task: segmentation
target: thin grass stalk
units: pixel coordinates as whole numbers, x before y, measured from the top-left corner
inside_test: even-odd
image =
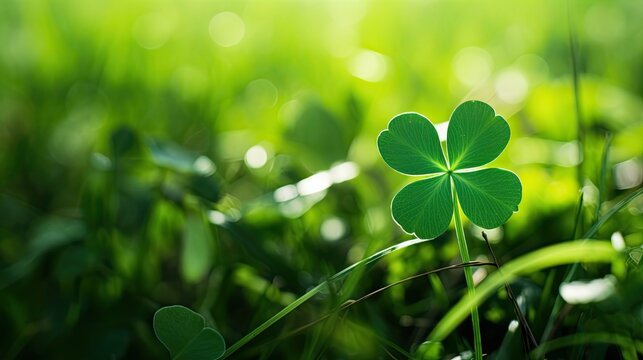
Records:
[[[459,204],[456,192],[454,190],[453,195],[454,211],[456,235],[461,257],[463,263],[468,263],[470,259],[459,208]],[[474,351],[476,360],[482,360],[482,345],[480,325],[478,310],[477,305],[474,304],[471,308],[471,315],[474,337]],[[465,266],[464,271],[468,293],[471,297],[475,296],[475,290],[471,268]]]

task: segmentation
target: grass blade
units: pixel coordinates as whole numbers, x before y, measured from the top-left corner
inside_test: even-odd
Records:
[[[253,330],[231,346],[228,349],[222,358],[223,359],[228,357],[268,328],[314,296],[319,293],[327,286],[332,283],[345,277],[359,267],[368,265],[378,261],[383,257],[391,253],[407,247],[426,242],[431,240],[417,239],[412,239],[390,247],[374,254],[348,267],[329,278],[327,281],[321,283],[297,299],[266,321]]]
[[[576,236],[579,227],[579,223],[581,220],[583,205],[584,197],[584,193],[582,189],[578,191],[580,192],[579,199],[577,205],[574,222],[572,234],[570,238],[572,239],[576,238],[577,234]]]
[[[521,334],[523,339],[523,343],[528,353],[533,348],[538,346],[538,344],[526,318],[521,310],[517,299],[510,285],[505,282],[505,287],[508,297],[514,308],[515,314],[521,326]],[[502,271],[500,264],[493,250],[485,232],[483,230],[482,235],[484,240],[491,255],[496,268],[499,272]]]
[[[442,341],[466,318],[471,308],[481,303],[506,282],[510,282],[518,276],[551,267],[565,264],[581,262],[611,262],[617,254],[609,241],[583,240],[563,243],[546,247],[522,256],[506,264],[501,272],[495,272],[476,288],[475,296],[468,295],[456,304],[435,327],[429,336],[429,341]]]
[[[615,214],[643,193],[643,188],[642,188],[630,193],[606,212],[601,218],[597,220],[591,228],[582,237],[588,239],[593,237],[604,223],[610,219]],[[558,315],[562,306],[562,299],[558,293],[547,324],[541,338],[541,343],[547,340],[551,334],[552,325],[554,320]],[[578,263],[574,263],[567,273],[564,282],[568,282],[573,279],[577,270]]]
[[[568,19],[568,34],[573,84],[573,90],[575,110],[577,129],[577,137],[579,161],[577,167],[577,178],[578,186],[582,188],[583,186],[583,168],[584,146],[585,138],[581,102],[580,71],[578,65],[577,43],[574,23],[572,17],[572,13],[569,1],[567,1]]]
[[[605,186],[607,171],[607,162],[609,153],[609,149],[611,142],[612,137],[609,132],[605,137],[605,141],[603,150],[601,158],[601,166],[599,175],[598,180],[598,197],[596,209],[594,218],[594,222],[598,220],[600,215],[601,206],[603,202],[606,198],[605,190]]]
[[[593,237],[604,223],[612,217],[616,213],[632,201],[643,193],[643,188],[639,188],[639,189],[635,191],[630,193],[626,196],[620,201],[612,207],[602,217],[596,221],[592,227],[585,233],[583,237],[588,239]]]
[[[612,333],[595,333],[591,334],[575,334],[551,340],[541,345],[533,351],[531,352],[530,357],[535,359],[540,358],[548,352],[561,348],[583,344],[594,343],[600,343],[616,345],[622,348],[634,348],[639,354],[643,354],[643,341],[639,340],[635,340],[624,336]]]
[[[416,279],[430,275],[434,275],[440,272],[450,270],[458,269],[473,266],[495,266],[495,263],[489,262],[484,262],[472,261],[472,262],[456,264],[428,271],[405,278],[392,283],[366,294],[355,300],[349,300],[330,312],[309,323],[298,328],[278,338],[276,341],[281,341],[292,336],[296,335],[317,324],[324,321],[340,311],[344,311],[353,306],[368,299],[393,287]]]

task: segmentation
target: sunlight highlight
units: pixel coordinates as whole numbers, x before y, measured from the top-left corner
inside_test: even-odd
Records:
[[[268,158],[268,154],[266,150],[262,145],[256,145],[247,150],[244,160],[247,166],[251,168],[257,169],[263,167],[267,162]]]
[[[322,222],[320,229],[321,237],[330,242],[334,242],[341,239],[345,235],[347,231],[347,227],[345,222],[341,219],[337,217],[330,217]]]
[[[358,165],[352,162],[345,162],[334,166],[330,170],[319,172],[298,182],[296,186],[299,195],[304,196],[309,195],[326,190],[327,189],[334,184],[350,180],[356,177],[359,173],[359,169]]]
[[[607,275],[606,277],[589,281],[575,281],[561,284],[560,289],[560,295],[568,304],[584,304],[598,302],[606,299],[616,292],[615,288],[616,280],[613,275]]]
[[[275,190],[273,195],[273,199],[277,202],[284,202],[292,200],[299,196],[299,193],[295,185],[290,184],[281,187]]]
[[[615,250],[620,251],[624,250],[626,248],[626,244],[622,234],[618,231],[613,233],[611,237],[611,241],[612,245]]]
[[[359,167],[356,163],[352,162],[345,162],[334,166],[329,170],[331,178],[334,183],[339,183],[347,181],[352,179],[358,176],[359,172]]]
[[[519,326],[519,322],[516,320],[512,320],[508,326],[508,332],[513,333],[517,330]]]
[[[212,223],[216,225],[222,225],[226,223],[227,221],[225,214],[221,212],[213,210],[214,211],[209,211],[208,216],[208,220]]]
[[[369,50],[362,50],[350,58],[347,66],[350,73],[354,76],[363,80],[371,82],[378,82],[383,80],[387,74],[388,70],[388,61],[387,57],[377,52]]]
[[[499,99],[510,104],[516,104],[522,102],[526,97],[528,90],[528,82],[526,77],[520,70],[511,69],[502,72],[497,78],[495,84],[495,90]]]
[[[203,176],[209,176],[215,173],[216,167],[213,161],[207,157],[202,155],[197,158],[194,162],[193,167],[195,171],[199,174]]]
[[[436,130],[440,141],[443,142],[447,140],[447,136],[449,121],[447,121],[435,125]]]
[[[620,190],[629,189],[634,188],[640,185],[643,181],[643,167],[639,161],[635,158],[633,158],[614,165],[614,177],[615,187]]]
[[[457,78],[461,83],[470,87],[475,87],[480,85],[487,81],[492,72],[493,66],[493,60],[491,56],[486,50],[476,47],[468,47],[459,51],[456,55],[453,61],[453,69]]]
[[[315,174],[298,182],[296,186],[298,191],[300,195],[304,196],[309,195],[326,190],[333,184],[332,178],[329,171],[323,171]]]

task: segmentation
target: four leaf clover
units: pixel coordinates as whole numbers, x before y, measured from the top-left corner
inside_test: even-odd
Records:
[[[504,118],[496,114],[492,107],[481,101],[467,101],[458,106],[451,116],[447,130],[446,159],[434,125],[419,113],[403,113],[393,118],[388,124],[388,128],[380,133],[377,142],[380,153],[385,162],[396,171],[406,175],[431,177],[411,183],[399,191],[392,201],[392,213],[395,220],[406,232],[415,234],[418,238],[429,239],[437,237],[447,229],[453,215],[454,201],[458,201],[464,213],[470,221],[482,228],[490,229],[503,225],[518,208],[522,195],[522,188],[519,178],[511,171],[496,168],[474,169],[492,161],[505,149],[510,136],[510,129]]]

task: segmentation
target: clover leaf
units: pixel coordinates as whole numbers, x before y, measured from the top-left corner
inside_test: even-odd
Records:
[[[222,336],[214,329],[206,325],[205,317],[183,306],[176,305],[161,308],[155,314],[153,320],[153,325],[156,336],[169,351],[172,360],[210,360],[219,359],[225,352],[225,342]]]
[[[510,129],[504,118],[496,114],[492,107],[482,101],[467,101],[458,106],[452,114],[448,125],[446,147],[447,159],[442,149],[435,127],[428,119],[417,113],[403,113],[393,118],[378,137],[378,147],[383,160],[395,170],[405,175],[425,175],[430,177],[412,183],[400,190],[393,200],[391,206],[394,219],[406,232],[415,234],[418,238],[429,239],[437,237],[447,229],[453,215],[454,197],[458,200],[464,214],[476,225],[488,229],[497,227],[505,223],[518,208],[522,195],[522,188],[519,178],[511,171],[496,168],[484,169],[472,169],[486,164],[497,158],[507,145],[510,135]]]

